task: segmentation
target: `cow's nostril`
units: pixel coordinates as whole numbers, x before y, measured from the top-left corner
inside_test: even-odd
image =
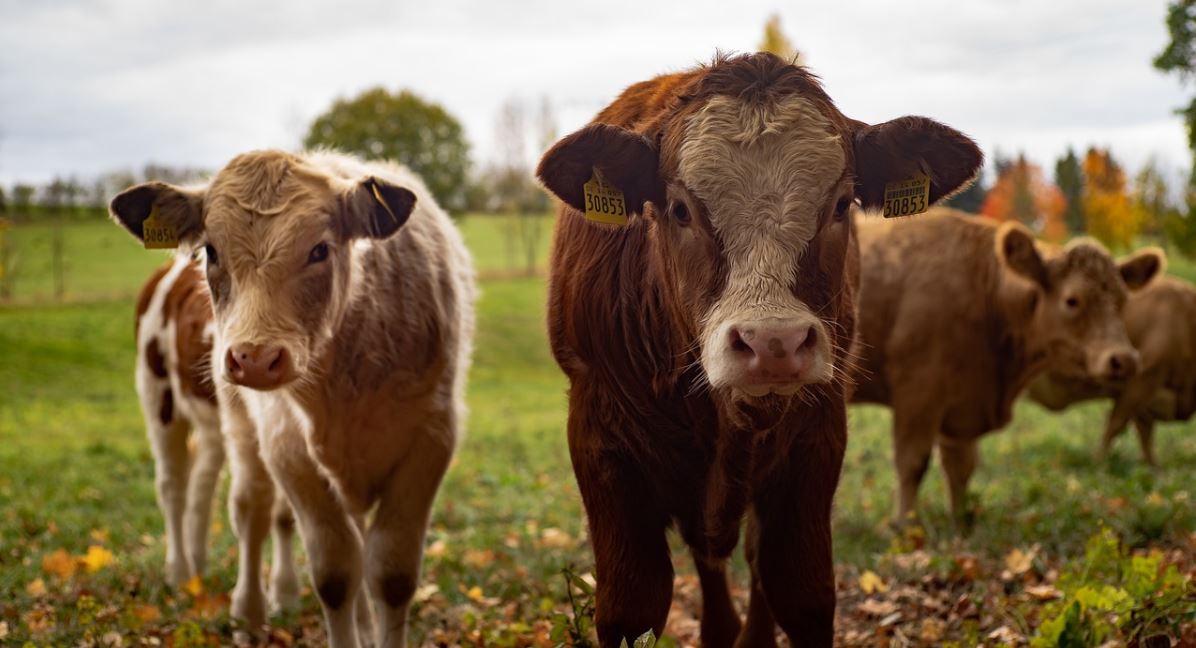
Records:
[[[1113,356],[1110,361],[1110,366],[1113,371],[1120,371],[1123,365],[1122,361],[1116,356]]]
[[[817,334],[816,330],[812,326],[808,331],[805,339],[794,354],[799,353],[804,349],[807,350],[812,349],[816,346]]]
[[[283,352],[277,352],[274,359],[269,366],[269,371],[274,372],[279,370],[283,362]]]
[[[242,366],[238,361],[235,354],[230,351],[226,354],[226,359],[230,372],[242,372]]]
[[[738,330],[732,329],[731,334],[731,346],[732,350],[738,353],[755,353],[750,346],[744,339],[742,334]],[[750,334],[750,331],[746,333]]]

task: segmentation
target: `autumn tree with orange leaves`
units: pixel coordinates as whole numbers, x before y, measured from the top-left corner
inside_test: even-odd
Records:
[[[1145,220],[1142,210],[1137,208],[1127,192],[1127,186],[1125,172],[1106,149],[1090,148],[1083,159],[1084,184],[1083,201],[1088,232],[1110,248],[1122,250],[1131,247]]]
[[[1045,180],[1041,168],[1027,161],[1023,155],[1015,160],[998,165],[998,176],[986,197],[980,211],[983,215],[1001,221],[1016,220],[1026,225],[1048,240],[1061,241],[1067,236],[1067,227],[1062,217],[1067,203],[1057,187]]]

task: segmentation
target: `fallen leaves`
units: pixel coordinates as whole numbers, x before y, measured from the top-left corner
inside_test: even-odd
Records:
[[[885,583],[883,579],[879,577],[876,573],[870,570],[865,570],[860,576],[858,580],[858,584],[861,590],[866,594],[872,594],[875,592],[887,592],[889,588]]]
[[[88,573],[94,573],[112,564],[115,560],[112,552],[99,545],[90,545],[85,555],[79,558],[79,562],[85,567]]]
[[[77,568],[77,561],[65,549],[58,549],[42,557],[42,570],[49,574],[63,580],[68,580],[73,576]]]

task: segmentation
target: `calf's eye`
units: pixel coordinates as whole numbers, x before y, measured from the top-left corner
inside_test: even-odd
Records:
[[[690,223],[691,219],[688,209],[684,202],[680,201],[673,201],[669,207],[669,211],[672,218],[682,225],[687,225]]]
[[[307,263],[310,265],[322,262],[327,259],[329,251],[328,244],[324,242],[321,242],[313,247],[309,254]]]
[[[1076,309],[1079,305],[1079,300],[1075,297],[1067,297],[1065,301],[1066,306],[1071,309]]]
[[[218,256],[216,251],[214,247],[209,243],[204,245],[204,250],[207,261],[209,264],[214,265],[218,264]]]
[[[851,198],[843,197],[836,203],[834,215],[836,220],[842,220],[847,214],[852,202]]]

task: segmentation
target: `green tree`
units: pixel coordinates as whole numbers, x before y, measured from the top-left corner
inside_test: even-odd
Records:
[[[457,210],[463,207],[466,199],[469,152],[461,124],[440,106],[425,100],[406,89],[394,94],[378,86],[350,99],[338,99],[328,111],[316,118],[309,128],[303,145],[309,148],[331,147],[369,159],[388,159],[404,164],[421,176],[439,203],[448,209]]]
[[[1178,210],[1172,200],[1172,190],[1166,178],[1160,169],[1158,161],[1151,157],[1135,177],[1133,193],[1133,203],[1141,218],[1141,234],[1157,236],[1163,233],[1163,224],[1174,214],[1178,214]]]
[[[36,190],[34,186],[26,184],[17,184],[13,186],[12,209],[13,213],[27,217],[34,203],[34,198]]]
[[[8,213],[8,206],[7,197],[5,192],[1,186],[0,189],[0,213]]]
[[[1182,84],[1191,85],[1196,79],[1196,0],[1175,0],[1168,5],[1166,22],[1170,40],[1162,52],[1154,58],[1153,64],[1159,71],[1177,74]],[[1185,255],[1196,258],[1196,169],[1189,177],[1189,185],[1186,194],[1186,214],[1165,218],[1163,229],[1169,240]],[[1196,96],[1187,105],[1177,110],[1186,121],[1189,148],[1196,152]]]
[[[791,60],[800,64],[802,60],[801,54],[788,38],[782,31],[780,15],[774,13],[766,20],[763,37],[758,47],[760,51],[770,52],[786,60]]]
[[[1085,231],[1085,217],[1083,200],[1084,194],[1084,174],[1079,158],[1069,145],[1066,155],[1056,160],[1054,181],[1059,188],[1066,202],[1063,215],[1068,231],[1072,233],[1081,233]]]

